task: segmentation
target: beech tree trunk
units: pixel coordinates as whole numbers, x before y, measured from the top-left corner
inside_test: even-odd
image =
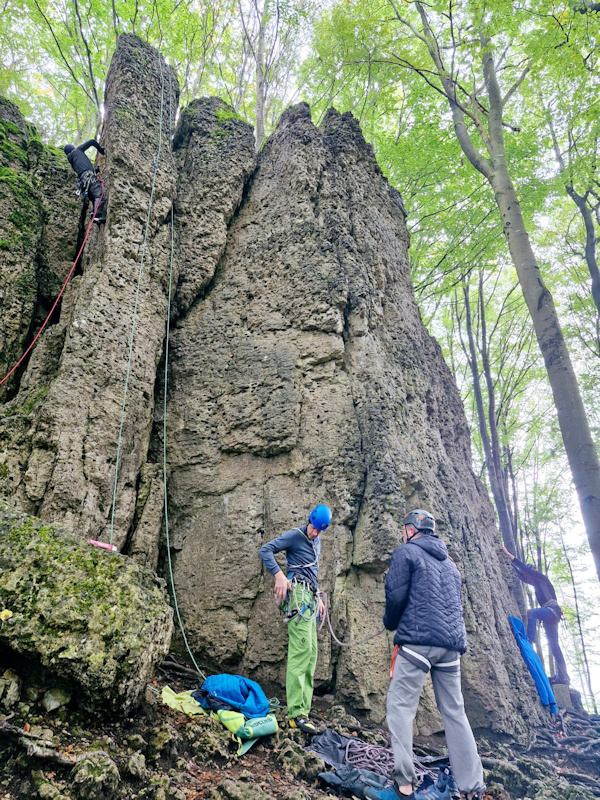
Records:
[[[499,453],[493,451],[498,445],[496,430],[496,443],[491,435],[492,420],[488,414],[487,421],[481,387],[477,351],[473,329],[468,286],[464,284],[463,288],[465,300],[466,324],[468,343],[468,358],[471,371],[478,422],[485,458],[486,468],[497,513],[504,544],[514,555],[518,552],[509,511],[503,489]],[[487,381],[489,410],[492,414],[495,407],[494,398],[494,388]]]
[[[600,579],[600,464],[572,364],[551,294],[545,285],[525,226],[519,202],[506,165],[506,157],[503,148],[496,159],[496,166],[490,182],[502,217],[504,230],[511,255],[545,363],[564,444],[597,572]]]
[[[473,328],[468,285],[464,282],[463,287],[465,302],[466,325],[468,341],[468,349],[466,353],[471,371],[478,422],[484,452],[486,469],[502,535],[503,543],[510,552],[518,556],[518,548],[504,489],[500,462],[499,443],[495,419],[495,391],[492,381],[486,376],[488,392],[488,418],[486,419],[483,397],[481,389],[477,350]],[[511,569],[510,589],[522,615],[526,614],[526,602],[522,585]],[[482,338],[485,338],[485,328],[482,329]],[[480,294],[479,302],[484,313]],[[484,344],[483,349],[487,355],[487,348]],[[480,283],[480,293],[482,288]]]
[[[545,285],[526,229],[517,195],[508,170],[503,130],[503,108],[505,100],[501,93],[489,39],[484,32],[480,33],[482,66],[489,104],[486,132],[479,109],[474,110],[472,117],[490,156],[489,160],[478,150],[471,137],[465,121],[465,113],[458,101],[456,82],[442,61],[442,50],[434,35],[423,5],[416,3],[424,28],[424,39],[436,68],[451,111],[456,135],[463,151],[471,163],[489,182],[502,217],[503,229],[544,360],[557,414],[562,437],[597,573],[600,580],[600,463],[575,375],[551,293]]]
[[[256,95],[255,122],[256,152],[259,152],[264,139],[265,85],[265,67],[264,69],[265,46],[266,9],[260,21],[256,53]]]

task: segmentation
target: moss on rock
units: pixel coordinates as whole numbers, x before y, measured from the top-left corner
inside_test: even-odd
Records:
[[[116,797],[120,782],[120,774],[114,761],[106,754],[91,754],[82,759],[75,767],[71,775],[70,790],[78,800],[111,800]]]
[[[67,684],[73,684],[74,693],[83,704],[93,710],[127,713],[141,698],[154,664],[168,651],[172,630],[172,610],[168,603],[163,581],[152,572],[121,555],[98,549],[34,518],[16,512],[1,504],[0,509],[0,605],[11,610],[14,615],[0,628],[0,643],[25,656]]]
[[[212,800],[272,800],[273,796],[263,791],[259,786],[229,779],[225,779],[218,784],[209,794]]]

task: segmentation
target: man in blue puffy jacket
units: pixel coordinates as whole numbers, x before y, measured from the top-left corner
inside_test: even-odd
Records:
[[[365,794],[372,800],[395,800],[406,797],[422,800],[451,799],[449,785],[441,780],[421,792],[415,790],[417,781],[414,769],[412,748],[413,724],[420,696],[427,674],[431,672],[436,702],[443,719],[451,766],[458,789],[471,800],[484,790],[483,771],[471,728],[465,713],[460,680],[460,655],[466,651],[466,632],[463,619],[461,577],[444,544],[434,533],[436,521],[428,511],[414,510],[404,517],[404,545],[394,550],[385,583],[386,603],[383,621],[386,629],[396,631],[394,639],[395,647],[390,673],[391,679],[387,701],[387,723],[390,732],[395,764],[393,790],[366,790]]]

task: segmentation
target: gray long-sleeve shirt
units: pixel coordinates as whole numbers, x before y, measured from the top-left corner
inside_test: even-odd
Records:
[[[285,551],[286,555],[287,575],[294,574],[300,579],[308,581],[315,592],[318,588],[318,564],[321,552],[321,540],[319,536],[311,540],[306,534],[307,526],[303,526],[288,531],[260,547],[259,554],[269,572],[275,576],[281,569],[275,560],[274,554]]]

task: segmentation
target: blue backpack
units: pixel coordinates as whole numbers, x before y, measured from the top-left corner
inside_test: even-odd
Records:
[[[258,718],[265,717],[270,709],[269,702],[264,692],[258,683],[242,676],[226,674],[220,674],[207,677],[201,688],[193,692],[192,696],[206,709],[215,711],[224,709],[240,711],[246,718]]]

